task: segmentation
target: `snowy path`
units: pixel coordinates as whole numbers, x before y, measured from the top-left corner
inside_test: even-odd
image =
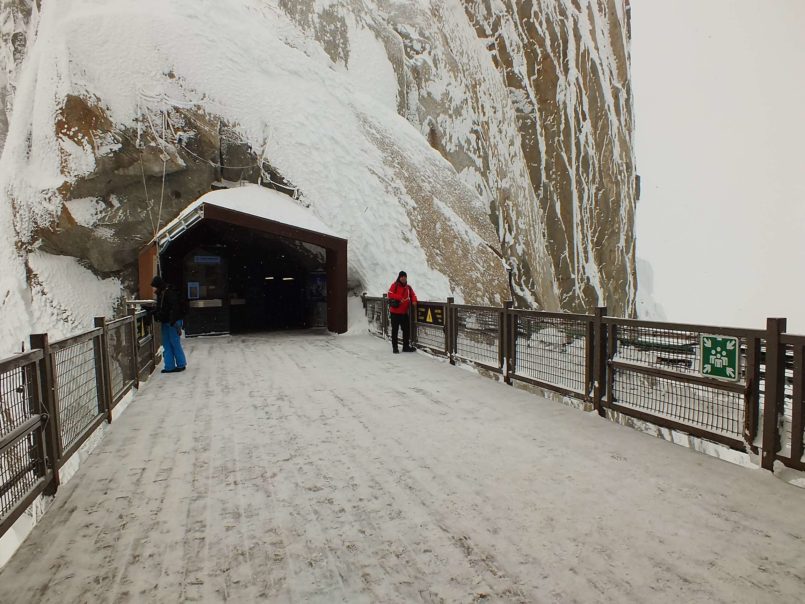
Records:
[[[805,492],[762,472],[740,468],[474,375],[421,355],[391,355],[388,345],[375,338],[275,335],[190,341],[191,368],[183,375],[155,375],[71,482],[60,491],[53,508],[0,575],[0,602],[293,601],[339,602],[494,601],[555,602],[797,602],[805,591]]]

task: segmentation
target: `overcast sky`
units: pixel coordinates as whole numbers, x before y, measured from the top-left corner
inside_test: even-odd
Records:
[[[642,197],[637,206],[637,255],[651,263],[654,270],[654,295],[671,321],[762,327],[767,316],[788,316],[790,328],[805,334],[805,82],[805,0],[632,0],[632,62],[635,99],[638,173],[642,176]]]

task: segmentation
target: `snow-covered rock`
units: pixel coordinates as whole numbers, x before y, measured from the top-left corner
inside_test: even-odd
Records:
[[[472,303],[498,303],[509,297],[506,268],[512,265],[519,302],[551,309],[586,309],[601,303],[628,315],[634,308],[632,120],[628,70],[627,14],[624,0],[539,0],[532,3],[463,0],[399,2],[392,0],[174,0],[168,4],[157,0],[7,0],[0,5],[2,84],[8,127],[0,119],[0,135],[5,141],[0,167],[0,305],[3,315],[0,342],[3,348],[31,329],[51,329],[64,318],[42,312],[31,253],[73,256],[106,279],[48,304],[52,308],[69,306],[76,296],[105,301],[109,286],[130,288],[137,251],[162,226],[221,179],[258,181],[286,192],[350,241],[350,282],[363,291],[382,292],[399,269],[407,270],[421,298],[449,296]]]

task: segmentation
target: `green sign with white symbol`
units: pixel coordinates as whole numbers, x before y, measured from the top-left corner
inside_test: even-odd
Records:
[[[700,350],[701,365],[700,367],[702,375],[719,379],[734,381],[739,380],[739,345],[738,338],[732,337],[723,337],[708,335],[701,335]]]

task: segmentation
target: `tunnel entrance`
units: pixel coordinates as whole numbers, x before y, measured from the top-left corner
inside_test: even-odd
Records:
[[[186,209],[178,218],[164,228],[140,257],[140,293],[142,298],[151,298],[150,280],[157,271],[177,290],[187,307],[185,329],[188,336],[316,328],[326,328],[338,333],[346,332],[346,240],[334,236],[316,217],[281,193],[253,185],[208,193]]]

